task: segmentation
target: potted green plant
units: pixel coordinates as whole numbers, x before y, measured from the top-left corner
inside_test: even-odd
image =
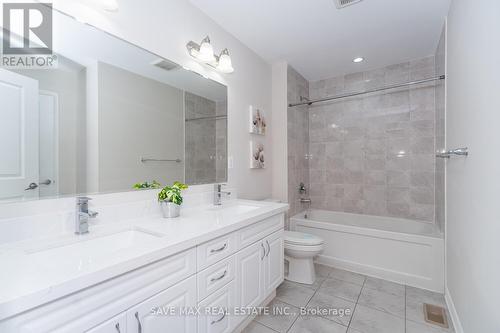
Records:
[[[151,183],[146,181],[141,183],[137,183],[133,185],[133,188],[137,190],[146,189],[157,189],[161,188],[161,184],[159,183],[155,180],[154,179]]]
[[[175,181],[172,186],[164,186],[158,194],[158,199],[164,218],[174,218],[180,216],[180,208],[183,201],[183,198],[180,191],[187,189],[188,185]]]

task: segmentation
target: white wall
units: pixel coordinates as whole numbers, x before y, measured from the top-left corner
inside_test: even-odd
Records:
[[[183,91],[174,87],[130,72],[111,65],[99,62],[98,67],[99,89],[99,192],[125,191],[130,190],[135,183],[155,180],[163,184],[167,184],[184,180],[184,95]],[[159,159],[181,159],[182,163],[174,163],[152,162],[144,163],[140,162],[140,157]]]
[[[500,212],[499,207],[500,199],[500,133],[498,129],[500,122],[500,42],[500,2],[496,0],[473,1],[463,0],[453,0],[448,18],[447,95],[447,148],[469,147],[470,157],[451,159],[447,164],[447,220],[446,224],[447,254],[447,288],[465,333],[500,333],[500,317],[497,312],[500,307]]]
[[[228,86],[228,144],[229,156],[233,161],[233,166],[228,175],[230,185],[237,188],[241,197],[256,199],[271,196],[272,156],[271,135],[266,136],[265,141],[268,158],[267,168],[263,170],[249,170],[249,162],[248,105],[257,105],[264,108],[271,119],[271,67],[254,53],[186,0],[148,0],[144,1],[120,0],[120,10],[116,13],[106,13],[99,9],[95,11],[84,10],[77,0],[55,0],[54,6],[70,14],[75,15],[98,27],[178,63],[200,72]],[[217,52],[226,47],[230,50],[235,71],[232,75],[221,75],[194,62],[187,54],[185,46],[189,40],[199,41],[208,33]]]
[[[272,144],[275,148],[273,156],[272,173],[272,197],[283,202],[287,202],[288,198],[287,188],[287,174],[286,170],[288,169],[287,136],[287,74],[288,64],[285,62],[280,62],[272,65],[272,106],[273,114],[271,123],[272,139]]]

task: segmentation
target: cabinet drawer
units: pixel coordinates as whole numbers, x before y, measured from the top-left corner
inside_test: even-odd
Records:
[[[229,256],[237,251],[237,238],[236,233],[231,233],[197,246],[197,266],[199,271]]]
[[[125,333],[127,328],[126,313],[123,313],[85,332],[86,333]]]
[[[150,333],[163,332],[192,333],[196,332],[197,316],[184,313],[180,311],[192,309],[196,306],[196,278],[193,276],[161,292],[139,304],[127,310],[127,333]]]
[[[222,288],[198,304],[201,310],[201,314],[198,317],[198,333],[228,333],[232,332],[236,325],[235,317],[228,313],[236,306],[236,282],[233,280]],[[211,309],[209,313],[205,312],[207,309]]]
[[[200,301],[226,284],[230,281],[234,279],[236,267],[235,256],[232,256],[202,271],[197,274],[198,298]]]
[[[263,238],[277,230],[283,229],[284,225],[284,214],[278,214],[255,224],[247,227],[238,232],[239,236],[239,248],[241,249]]]

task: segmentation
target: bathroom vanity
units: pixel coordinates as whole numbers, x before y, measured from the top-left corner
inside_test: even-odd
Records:
[[[240,330],[251,317],[247,315],[235,315],[234,310],[241,312],[241,308],[261,305],[274,294],[277,287],[283,280],[283,233],[285,204],[237,200],[231,200],[220,207],[209,204],[185,210],[179,219],[165,220],[154,214],[117,223],[108,223],[104,220],[92,227],[87,235],[62,235],[42,240],[20,242],[15,246],[0,249],[0,263],[2,267],[2,293],[0,297],[0,332],[114,332],[152,333],[161,332],[231,332]],[[206,309],[212,310],[208,315]]]

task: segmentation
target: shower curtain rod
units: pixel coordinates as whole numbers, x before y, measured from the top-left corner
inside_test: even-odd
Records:
[[[445,75],[441,75],[435,77],[398,84],[391,85],[379,88],[369,90],[361,92],[355,92],[349,93],[312,100],[308,100],[304,102],[295,103],[291,103],[287,106],[294,107],[304,105],[311,105],[315,103],[323,102],[345,98],[357,96],[365,94],[377,92],[387,90],[410,86],[412,85],[445,79]]]

